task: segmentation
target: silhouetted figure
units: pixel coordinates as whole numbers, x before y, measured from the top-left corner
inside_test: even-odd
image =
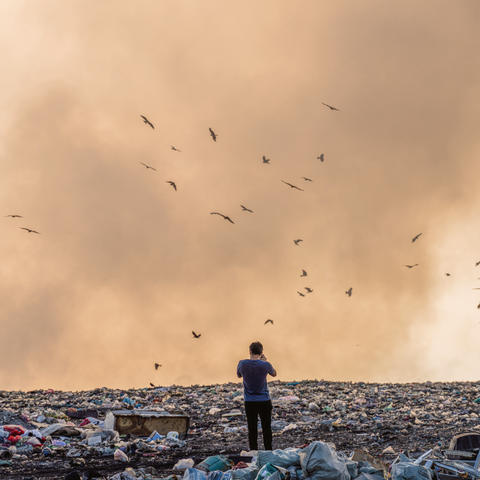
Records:
[[[143,119],[145,124],[146,124],[150,125],[153,130],[154,128],[153,124],[145,117],[146,116],[140,115]]]
[[[311,289],[308,287],[304,287],[307,291],[307,293],[312,293],[313,291],[313,289]]]
[[[263,434],[264,446],[265,450],[272,450],[272,440],[271,417],[273,408],[267,384],[267,375],[269,374],[273,377],[277,377],[277,372],[269,362],[263,352],[263,345],[259,342],[253,342],[249,348],[250,358],[239,362],[237,368],[237,378],[243,378],[243,386],[245,405],[245,411],[247,419],[249,446],[250,450],[258,450],[258,428],[257,426],[258,416],[260,416]]]
[[[412,243],[416,241],[422,234],[423,233],[421,233],[417,235],[412,239]]]
[[[336,108],[322,102],[322,104],[326,106],[332,110],[335,111],[340,111],[340,110]]]
[[[302,277],[306,277],[307,276],[307,272],[306,271],[302,269],[302,275],[299,276]]]
[[[159,367],[162,367],[162,365],[160,365],[157,363],[155,363],[154,366],[155,366],[155,370],[158,370]]]
[[[352,294],[352,287],[350,287],[350,289],[344,292],[349,296],[350,298]]]
[[[292,188],[297,189],[301,191],[305,191],[301,189],[300,188],[293,185],[289,183],[282,180],[280,180],[284,183],[288,185]]]
[[[234,223],[229,217],[217,212],[211,212],[211,214],[216,214],[221,216],[225,219],[232,223],[233,225]]]
[[[414,267],[419,265],[420,264],[415,264],[413,265],[405,265],[406,267],[410,269]]]
[[[242,211],[246,211],[252,213],[253,213],[253,211],[247,208],[242,205],[240,205],[242,209]]]
[[[170,145],[172,150],[179,152],[182,152],[180,150],[176,148],[172,145]]]
[[[148,169],[151,169],[155,171],[156,171],[156,169],[150,166],[149,166],[142,162],[138,162],[143,165]]]
[[[40,234],[40,233],[34,230],[23,227],[18,227],[25,230],[29,232],[30,233]]]
[[[306,181],[308,181],[312,182],[314,181],[306,177],[300,177],[302,178]]]
[[[265,324],[264,325],[268,324],[266,323],[271,323],[273,325],[274,324],[273,320],[269,319],[263,323]]]
[[[215,142],[216,142],[217,135],[215,134],[211,128],[209,128],[210,134]]]
[[[196,340],[197,339],[201,337],[201,334],[198,334],[198,335],[193,331],[192,332],[193,336]]]
[[[296,239],[298,240],[293,240],[296,246],[297,245],[298,247],[299,242],[301,242],[304,240],[300,239]]]
[[[8,215],[4,217],[19,218],[23,218],[22,216],[18,215]]]
[[[268,164],[269,164],[270,160],[271,159],[266,159],[266,158],[265,156],[261,157],[263,158],[263,163]]]
[[[177,191],[176,184],[172,181],[166,181],[166,183],[169,183],[175,190],[176,191]]]
[[[322,163],[323,161],[324,163],[324,155],[323,153],[318,157],[316,158],[319,159],[320,159]]]

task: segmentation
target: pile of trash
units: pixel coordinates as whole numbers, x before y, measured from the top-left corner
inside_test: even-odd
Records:
[[[0,392],[0,476],[1,480],[31,478],[66,478],[72,472],[98,472],[100,478],[144,478],[165,478],[179,473],[175,466],[179,460],[190,459],[191,467],[210,457],[238,455],[248,447],[246,420],[241,382],[206,386],[175,386],[125,390],[101,388],[89,391],[67,392],[48,390]],[[329,446],[336,445],[334,451],[338,458],[349,459],[352,452],[360,448],[382,461],[393,462],[402,451],[417,456],[432,448],[446,449],[455,434],[467,431],[480,431],[480,382],[385,384],[317,381],[270,382],[269,386],[274,408],[272,416],[273,444],[277,451],[289,452],[291,448],[301,452],[320,441]],[[121,428],[113,420],[125,411],[146,428],[142,431],[130,429],[128,422]],[[147,430],[153,421],[176,427],[163,431]],[[286,467],[275,458],[273,466],[288,469],[295,465],[297,478],[304,467],[292,464]],[[187,480],[205,480],[201,474],[186,469]],[[231,473],[233,480],[244,480],[237,477],[245,469],[235,467]],[[260,451],[255,461],[256,465],[264,453]],[[273,474],[262,472],[261,480]],[[278,476],[295,476],[282,471]],[[227,477],[206,480],[231,480]],[[258,471],[254,478],[249,477],[245,480],[257,480]],[[186,419],[187,423],[171,423]]]

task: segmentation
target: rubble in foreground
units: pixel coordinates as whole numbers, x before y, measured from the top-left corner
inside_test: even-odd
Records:
[[[243,450],[248,450],[248,444],[241,382],[215,385],[182,387],[178,386],[125,390],[101,388],[89,391],[71,392],[40,390],[29,392],[0,392],[0,476],[1,480],[38,479],[65,479],[70,472],[91,469],[108,479],[127,468],[139,469],[153,467],[159,479],[179,471],[172,468],[181,459],[192,459],[195,465],[211,455],[237,455]],[[387,384],[316,381],[268,382],[274,406],[272,422],[274,449],[304,446],[318,440],[335,444],[337,452],[348,454],[360,447],[385,461],[393,460],[401,450],[418,455],[431,448],[447,449],[453,435],[468,431],[480,431],[480,382]],[[161,435],[150,441],[130,435],[120,437],[116,431],[105,428],[104,422],[108,412],[121,409],[154,411],[163,414],[178,413],[190,416],[190,432],[183,438]],[[23,427],[12,436],[4,426]]]

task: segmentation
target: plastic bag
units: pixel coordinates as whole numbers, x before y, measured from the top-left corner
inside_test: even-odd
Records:
[[[433,476],[432,470],[420,465],[416,465],[412,463],[408,462],[400,462],[392,466],[391,473],[391,478],[394,480],[432,480]]]
[[[278,467],[287,468],[291,466],[300,466],[300,458],[299,454],[302,449],[294,448],[288,448],[284,450],[279,449],[271,451],[265,450],[258,451],[257,460],[257,466],[260,468],[269,463],[270,463]]]
[[[185,470],[190,468],[193,467],[194,463],[195,463],[193,459],[189,458],[191,459],[182,459],[177,462],[174,466],[173,468],[179,470]]]
[[[219,471],[224,471],[228,470],[234,466],[234,462],[222,455],[214,455],[216,456],[211,456],[207,458],[197,465],[197,468],[206,472]]]
[[[197,468],[187,468],[184,473],[183,480],[207,480],[207,475],[204,471],[196,469]]]
[[[128,462],[129,461],[128,457],[122,450],[118,449],[114,452],[114,459],[118,461]]]
[[[327,480],[350,480],[350,475],[345,460],[338,456],[337,452],[324,442],[316,441],[300,452],[300,464],[304,474],[307,477],[312,477],[318,480],[324,479]]]

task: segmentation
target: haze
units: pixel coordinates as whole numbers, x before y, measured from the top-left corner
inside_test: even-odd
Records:
[[[0,44],[2,59],[0,125],[0,327],[2,342],[0,389],[70,389],[234,382],[237,362],[248,355],[248,344],[259,339],[282,380],[319,379],[357,381],[477,380],[480,289],[480,223],[479,153],[480,5],[477,0],[416,2],[273,0],[240,2],[168,0],[156,1],[3,1],[0,5]],[[230,216],[232,224],[211,211]],[[214,143],[209,128],[219,136]],[[141,114],[156,128],[143,123]]]

